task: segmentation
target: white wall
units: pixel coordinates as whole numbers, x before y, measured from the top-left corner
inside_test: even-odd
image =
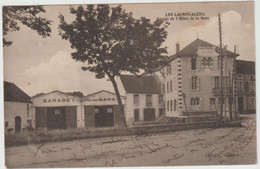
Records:
[[[134,94],[127,93],[126,96],[125,113],[127,125],[129,126],[133,125],[134,119],[134,109],[139,109],[139,120],[142,121],[144,120],[144,116],[143,111],[145,108],[154,108],[155,110],[155,118],[158,118],[159,116],[159,108],[163,108],[164,106],[163,107],[164,102],[163,101],[160,105],[158,101],[159,97],[159,94],[152,94],[152,106],[147,107],[146,104],[146,95],[148,94],[136,94],[139,95],[139,105],[134,105]]]
[[[21,118],[21,129],[26,128],[27,126],[27,120],[31,120],[33,117],[31,111],[32,104],[27,103],[15,102],[11,102],[5,101],[4,104],[4,118],[5,122],[8,122],[8,128],[13,128],[14,130],[12,131],[15,131],[15,118],[16,116],[20,116]],[[29,104],[29,116],[27,116],[27,104]],[[32,122],[33,124],[33,119]]]

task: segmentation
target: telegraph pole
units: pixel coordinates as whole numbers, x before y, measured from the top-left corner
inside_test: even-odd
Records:
[[[219,31],[220,47],[220,52],[221,64],[221,68],[220,83],[220,107],[221,105],[220,110],[220,121],[222,124],[223,120],[223,56],[222,41],[222,34],[221,23],[221,19],[220,14],[218,14],[219,26]]]

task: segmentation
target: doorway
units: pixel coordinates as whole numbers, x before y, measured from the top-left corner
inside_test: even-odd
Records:
[[[243,113],[244,109],[244,98],[242,97],[238,97],[238,110],[240,114]]]
[[[16,116],[15,119],[15,132],[21,132],[21,117],[20,116]]]

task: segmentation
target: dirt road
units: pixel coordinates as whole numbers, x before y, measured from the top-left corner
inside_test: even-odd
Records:
[[[12,147],[6,148],[6,166],[9,168],[14,168],[59,167],[89,167],[93,166],[97,167],[106,166],[166,166],[189,165],[211,165],[244,164],[256,164],[256,127],[255,115],[247,115],[242,117],[243,123],[246,127],[224,128],[214,128],[193,130],[167,133],[161,133],[149,135],[143,135],[95,139],[79,140],[64,142],[48,143],[37,145],[32,145]]]

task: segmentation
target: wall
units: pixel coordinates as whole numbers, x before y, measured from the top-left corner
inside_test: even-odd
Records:
[[[47,107],[72,107],[76,108],[76,116],[77,128],[83,128],[85,125],[84,120],[83,122],[84,116],[81,114],[85,114],[82,111],[82,103],[80,98],[76,96],[70,95],[59,91],[56,91],[49,93],[32,98],[33,106],[33,116],[35,120],[36,112],[36,108]]]
[[[32,104],[30,103],[12,102],[5,101],[4,104],[4,118],[5,122],[8,122],[8,128],[13,128],[13,132],[15,129],[15,118],[16,116],[20,116],[21,118],[21,127],[22,129],[27,127],[27,120],[32,120],[33,122],[32,112],[32,108],[31,110]],[[29,104],[29,116],[27,116],[27,104]]]
[[[213,76],[220,76],[220,71],[218,68],[218,53],[215,52],[215,48],[211,47],[204,47],[202,48],[198,48],[198,53],[196,57],[197,59],[196,70],[191,70],[191,56],[183,56],[172,61],[171,65],[174,70],[171,74],[167,76],[167,81],[172,80],[174,84],[178,83],[178,88],[173,90],[173,92],[166,94],[166,100],[172,100],[178,98],[178,112],[180,113],[170,112],[166,113],[166,115],[171,117],[174,116],[178,116],[186,113],[184,102],[182,97],[180,100],[182,92],[185,94],[186,98],[185,99],[187,107],[187,111],[206,111],[219,110],[220,105],[218,103],[218,98],[220,97],[213,94]],[[226,63],[224,67],[224,76],[228,76],[228,69],[232,75],[233,67],[233,58],[229,57],[226,57],[224,62]],[[201,62],[203,57],[213,57],[213,65],[208,67],[203,67]],[[198,76],[199,80],[198,84],[199,88],[195,90],[191,88],[191,76],[196,76],[194,75]],[[194,97],[198,97],[200,104],[196,106],[192,105],[190,100]],[[215,105],[210,105],[210,98],[216,98]],[[228,110],[227,102],[226,98],[226,106],[223,107]],[[177,64],[177,71],[176,68],[176,62]],[[177,75],[177,81],[175,79]]]
[[[152,106],[146,106],[146,95],[148,94],[138,94],[137,92],[137,95],[139,95],[139,103],[138,105],[134,105],[134,95],[136,94],[129,93],[127,93],[126,96],[125,113],[126,121],[128,126],[132,126],[134,121],[134,109],[139,109],[139,121],[143,121],[144,120],[144,116],[143,111],[145,108],[154,108],[155,110],[155,118],[158,118],[159,116],[159,108],[164,108],[164,103],[163,101],[160,105],[159,102],[159,94],[152,94]]]

